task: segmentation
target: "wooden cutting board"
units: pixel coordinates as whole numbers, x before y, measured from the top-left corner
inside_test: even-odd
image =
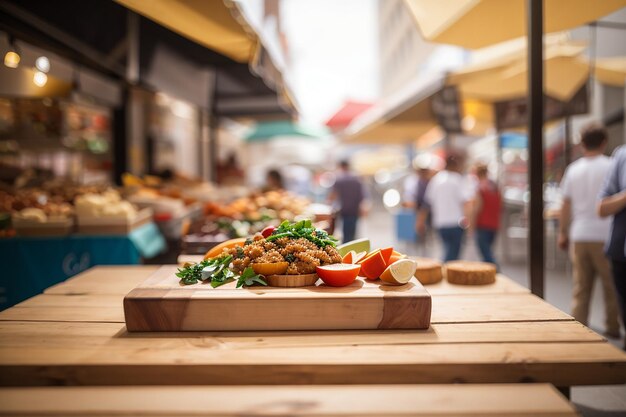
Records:
[[[327,286],[319,279],[315,286],[295,288],[259,287],[237,289],[234,282],[213,289],[209,284],[181,285],[175,274],[177,266],[163,266],[141,284],[129,292],[124,299],[124,312],[128,331],[244,331],[267,330],[410,329],[426,329],[430,326],[431,308],[431,296],[416,279],[402,286],[383,286],[379,280],[373,282],[358,278],[351,286],[337,288]]]

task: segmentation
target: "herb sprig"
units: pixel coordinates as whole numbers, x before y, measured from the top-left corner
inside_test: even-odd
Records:
[[[217,258],[206,260],[193,264],[186,264],[183,268],[179,268],[176,274],[180,279],[180,283],[184,285],[191,285],[201,281],[209,281],[211,286],[215,288],[237,279],[237,283],[236,288],[258,284],[266,286],[267,284],[263,279],[261,275],[255,274],[251,267],[246,268],[240,276],[236,275],[229,267],[233,257],[230,255],[224,255]]]
[[[191,264],[177,270],[176,276],[180,278],[181,284],[187,285],[191,285],[201,281],[205,281],[210,280],[210,285],[215,288],[228,282],[233,281],[236,275],[228,268],[233,258],[231,255],[223,255],[219,257],[202,261],[195,264]]]
[[[337,240],[326,232],[320,229],[313,227],[311,220],[308,219],[293,223],[287,220],[283,221],[266,240],[270,242],[284,237],[295,238],[293,239],[304,238],[322,248],[329,245],[335,247]]]
[[[243,286],[251,286],[256,283],[262,285],[267,286],[267,283],[262,279],[262,275],[256,274],[251,267],[247,267],[239,277],[237,281],[236,288],[239,288]]]

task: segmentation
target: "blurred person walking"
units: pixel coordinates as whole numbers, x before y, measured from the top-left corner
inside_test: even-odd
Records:
[[[597,208],[601,217],[613,216],[610,237],[606,246],[605,252],[611,262],[614,282],[618,301],[621,309],[622,322],[626,324],[626,144],[616,149],[613,155],[610,168],[600,193],[600,202]],[[623,347],[626,351],[626,339]]]
[[[269,169],[266,174],[266,181],[265,185],[262,189],[263,192],[272,191],[283,191],[285,188],[282,174],[276,169]]]
[[[572,314],[575,319],[586,325],[588,321],[589,309],[595,277],[599,276],[603,287],[605,311],[605,334],[616,339],[620,335],[617,304],[614,287],[611,278],[611,269],[608,259],[604,256],[603,248],[610,231],[610,220],[601,218],[596,212],[596,201],[594,197],[598,195],[611,164],[610,158],[603,154],[607,145],[606,131],[602,128],[592,125],[583,130],[581,141],[584,156],[568,166],[561,182],[563,201],[559,223],[559,232],[558,245],[563,250],[569,250],[571,261],[573,265],[573,277],[574,285],[572,299]]]
[[[351,172],[349,164],[347,160],[342,160],[339,164],[339,171],[334,185],[328,197],[329,203],[338,206],[338,212],[341,220],[343,233],[343,242],[354,240],[356,233],[359,218],[366,213],[366,205],[367,195],[363,183],[356,175]]]
[[[465,229],[469,226],[468,221],[471,208],[471,202],[474,197],[474,187],[462,173],[464,169],[464,157],[459,153],[451,151],[446,158],[445,169],[436,174],[430,181],[426,189],[424,199],[426,203],[420,210],[417,221],[417,229],[420,234],[425,233],[427,217],[431,213],[433,226],[438,232],[442,241],[444,254],[443,258],[444,262],[459,259]]]
[[[416,218],[415,222],[416,236],[416,243],[424,248],[425,253],[425,244],[430,228],[430,215],[426,221],[426,225],[424,233],[420,233],[417,229],[417,219],[420,209],[426,206],[425,197],[426,190],[429,182],[432,177],[432,172],[427,161],[423,160],[416,163],[415,175],[408,178],[404,184],[403,203],[403,207],[415,210]]]
[[[476,194],[473,207],[474,213],[472,217],[472,227],[475,232],[475,239],[483,260],[497,265],[492,248],[500,226],[500,222],[502,203],[501,195],[496,183],[488,178],[488,167],[484,164],[477,164],[475,167],[475,174],[478,181]]]

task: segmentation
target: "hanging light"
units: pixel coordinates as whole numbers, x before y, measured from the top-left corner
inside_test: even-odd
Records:
[[[45,56],[41,56],[36,59],[35,66],[38,70],[44,73],[48,73],[50,69],[50,63],[49,59]]]
[[[33,83],[39,87],[42,87],[46,85],[48,79],[47,75],[43,72],[39,71],[35,71],[33,78]]]
[[[15,44],[15,41],[13,37],[9,37],[9,49],[6,53],[4,57],[4,65],[10,68],[17,68],[19,64],[21,58],[18,50]]]

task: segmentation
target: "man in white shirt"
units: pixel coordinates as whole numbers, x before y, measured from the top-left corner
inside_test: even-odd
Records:
[[[604,155],[607,144],[606,130],[596,126],[590,126],[582,132],[583,157],[574,162],[567,168],[561,183],[563,202],[561,212],[558,244],[561,249],[565,250],[569,248],[570,256],[573,266],[573,278],[574,282],[572,306],[572,316],[585,325],[588,321],[589,307],[595,276],[599,275],[602,282],[605,305],[605,335],[619,339],[620,332],[617,303],[614,286],[612,281],[610,264],[603,251],[605,243],[609,236],[611,222],[609,218],[603,219],[596,214],[596,199],[611,165],[610,158]]]
[[[444,254],[443,258],[444,262],[459,259],[464,231],[469,225],[468,221],[470,209],[469,205],[475,194],[475,188],[469,180],[462,174],[464,166],[464,158],[459,153],[451,152],[446,158],[446,168],[434,176],[429,183],[425,193],[424,199],[427,204],[421,209],[418,215],[417,226],[418,233],[424,233],[428,212],[430,211],[432,218],[432,225],[438,232],[442,241]]]

